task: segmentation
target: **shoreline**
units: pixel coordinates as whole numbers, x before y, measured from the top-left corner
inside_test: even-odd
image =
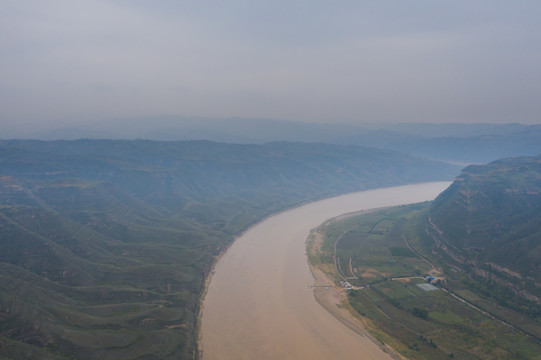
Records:
[[[359,335],[368,339],[374,343],[383,351],[396,360],[404,360],[406,359],[390,346],[385,344],[371,334],[369,326],[361,317],[356,315],[349,306],[346,293],[340,287],[335,284],[335,278],[326,272],[322,267],[315,264],[310,260],[310,255],[315,256],[322,241],[320,229],[333,222],[350,217],[386,208],[364,210],[343,214],[328,220],[310,231],[310,233],[306,240],[307,260],[310,270],[314,279],[313,295],[318,304],[322,306],[325,310],[344,325]]]

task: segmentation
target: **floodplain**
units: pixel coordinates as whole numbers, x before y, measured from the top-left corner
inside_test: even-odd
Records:
[[[409,359],[541,359],[541,346],[537,338],[528,335],[502,319],[504,315],[501,308],[485,306],[487,299],[473,303],[470,299],[482,300],[467,290],[448,286],[444,272],[422,242],[423,217],[428,209],[429,203],[419,203],[345,217],[329,221],[313,232],[308,242],[311,266],[325,271],[328,278],[345,293],[343,307],[348,308],[351,314],[366,325],[372,335]],[[349,290],[342,287],[345,280],[353,286]]]

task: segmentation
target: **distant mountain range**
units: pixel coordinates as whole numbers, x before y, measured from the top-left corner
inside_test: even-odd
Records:
[[[262,145],[227,144],[205,141],[187,141],[183,142],[98,140],[52,141],[11,140],[0,142],[0,358],[60,359],[191,359],[197,356],[197,326],[200,297],[213,260],[230,244],[234,236],[253,223],[274,212],[303,202],[351,191],[416,182],[452,179],[458,172],[457,166],[412,157],[392,151],[353,146],[306,143],[270,143]]]
[[[237,118],[221,119],[163,116],[159,117],[120,119],[114,121],[89,123],[75,127],[67,127],[50,130],[37,130],[0,128],[3,139],[18,138],[47,140],[88,138],[95,139],[143,139],[165,141],[194,140],[206,140],[229,143],[252,144],[260,144],[279,141],[300,142],[319,142],[346,145],[358,145],[398,151],[407,154],[432,159],[460,163],[464,165],[474,163],[486,163],[503,157],[524,156],[534,156],[541,153],[541,125],[503,124],[450,124],[409,123],[383,124],[368,123],[355,125],[324,123],[311,123],[265,119],[249,119]]]

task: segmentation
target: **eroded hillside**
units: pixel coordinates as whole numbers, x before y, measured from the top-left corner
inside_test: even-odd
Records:
[[[465,169],[450,187],[434,201],[428,222],[428,230],[439,254],[446,257],[455,270],[467,276],[472,285],[485,293],[495,297],[502,303],[533,316],[538,316],[541,306],[541,190],[541,156],[504,159],[482,166],[470,166]]]

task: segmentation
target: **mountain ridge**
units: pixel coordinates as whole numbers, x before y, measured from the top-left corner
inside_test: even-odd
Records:
[[[172,116],[158,116],[141,118],[118,119],[105,122],[97,122],[74,128],[39,131],[4,129],[4,138],[10,137],[47,140],[92,138],[97,139],[144,139],[162,141],[208,140],[227,143],[260,144],[276,141],[300,142],[312,142],[359,145],[389,149],[415,156],[465,164],[476,163],[483,163],[505,157],[537,155],[541,150],[541,125],[513,123],[501,124],[479,123],[475,124],[455,123],[348,123],[311,123],[292,121],[267,119],[229,118],[225,119]]]

